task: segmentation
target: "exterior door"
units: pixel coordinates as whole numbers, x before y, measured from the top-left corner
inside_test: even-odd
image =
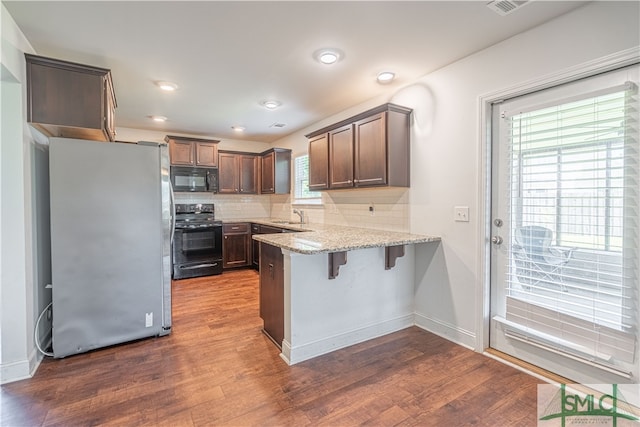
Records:
[[[637,89],[639,69],[636,65],[508,100],[494,105],[492,113],[492,135],[491,300],[490,347],[580,383],[593,384],[639,383],[638,308],[640,302],[637,272],[639,259],[638,248],[638,108]]]

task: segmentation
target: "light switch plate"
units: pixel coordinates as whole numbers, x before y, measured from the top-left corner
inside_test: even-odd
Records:
[[[454,209],[454,221],[461,222],[469,222],[469,207],[467,206],[455,206]]]

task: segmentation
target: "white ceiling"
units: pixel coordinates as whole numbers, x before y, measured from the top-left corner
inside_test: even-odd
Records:
[[[369,99],[392,92],[416,79],[457,60],[583,5],[576,1],[533,1],[506,16],[500,16],[486,7],[486,1],[293,2],[149,1],[98,2],[94,1],[2,1],[38,54],[111,69],[117,98],[116,126],[266,142],[272,142],[290,133]],[[326,47],[339,48],[345,55],[343,60],[331,66],[322,65],[312,58],[315,50]],[[394,70],[398,78],[390,85],[377,84],[374,77],[382,70]],[[167,79],[180,85],[175,93],[162,93],[152,82]],[[282,101],[280,109],[269,111],[259,105],[260,101],[272,98]],[[149,119],[152,114],[166,116],[169,120],[161,125]],[[241,135],[231,130],[235,124],[247,129]],[[287,124],[281,129],[269,127],[275,123]]]

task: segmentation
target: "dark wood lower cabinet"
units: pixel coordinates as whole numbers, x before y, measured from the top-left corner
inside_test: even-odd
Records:
[[[264,323],[264,331],[274,342],[277,346],[281,348],[284,337],[284,275],[283,256],[280,248],[261,242],[260,247],[260,315]]]
[[[251,240],[250,227],[249,223],[229,223],[223,225],[223,269],[248,266],[251,264]]]
[[[256,240],[252,239],[251,241],[252,251],[252,267],[258,270],[259,268],[259,252],[260,242]],[[255,235],[260,234],[260,224],[251,224],[251,236]]]

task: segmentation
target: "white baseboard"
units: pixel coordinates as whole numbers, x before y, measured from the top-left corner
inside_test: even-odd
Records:
[[[413,326],[414,322],[414,317],[412,313],[399,318],[387,320],[383,322],[342,333],[316,341],[293,347],[287,341],[283,341],[281,357],[290,365],[294,364],[343,348]]]
[[[31,371],[31,365],[29,360],[22,360],[20,361],[0,364],[0,384],[4,384],[29,378],[32,376]]]
[[[280,356],[288,365],[291,365],[290,358],[291,352],[291,348],[290,344],[287,340],[283,340],[282,345]]]
[[[32,378],[40,364],[43,358],[41,354],[34,348],[30,355],[28,360],[24,360],[3,364],[0,365],[0,384],[5,384],[30,378]]]
[[[476,334],[461,328],[436,319],[434,319],[419,313],[415,313],[415,325],[427,331],[474,351],[476,347]]]
[[[0,385],[31,378],[35,374],[43,359],[43,355],[39,352],[35,346],[30,351],[28,359],[2,364],[0,364]],[[51,335],[50,332],[46,338],[47,342],[44,348],[47,348],[51,343]]]

